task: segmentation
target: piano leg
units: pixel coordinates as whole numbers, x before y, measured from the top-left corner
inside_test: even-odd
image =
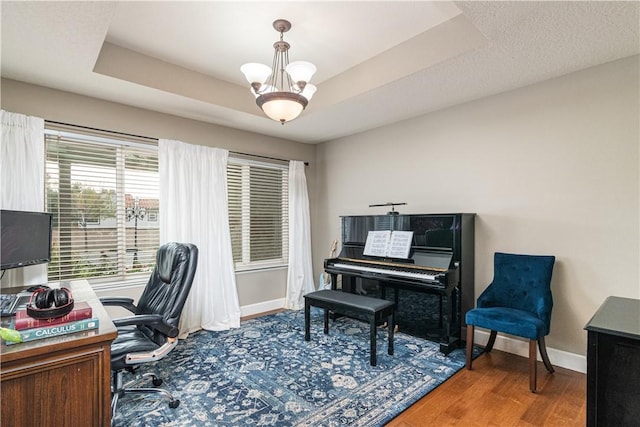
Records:
[[[341,290],[344,292],[353,292],[349,289],[353,287],[352,283],[356,280],[354,277],[350,276],[341,275]],[[338,280],[337,279],[337,274],[331,273],[331,290],[338,290],[337,287]],[[331,319],[335,321],[336,320],[343,316],[342,315],[331,311],[330,315]]]
[[[399,291],[397,287],[392,287],[394,291],[394,313],[398,310],[399,304]],[[379,282],[380,294],[380,298],[384,300],[386,299],[386,291],[388,286],[383,282]],[[391,326],[389,321],[385,322],[382,326],[385,327],[391,327],[395,332],[399,332],[399,328],[397,323],[395,323],[395,314],[394,315],[394,324]],[[391,354],[393,353],[388,353]]]
[[[461,338],[459,337],[459,333],[452,336],[451,331],[452,322],[454,318],[454,309],[455,299],[452,294],[448,294],[440,296],[444,301],[444,312],[441,312],[441,318],[443,323],[443,327],[441,336],[440,349],[441,352],[446,355],[455,349],[460,347],[462,342]]]
[[[341,282],[342,290],[343,292],[356,293],[356,277],[352,275],[344,275],[343,273],[342,278],[342,284]]]

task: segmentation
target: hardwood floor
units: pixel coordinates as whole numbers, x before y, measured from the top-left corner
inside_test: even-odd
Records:
[[[462,369],[450,379],[416,403],[389,423],[387,427],[459,426],[584,426],[586,422],[586,375],[563,368],[554,367],[555,373],[549,375],[542,363],[538,361],[538,390],[536,394],[529,392],[528,359],[499,351],[494,349],[491,353],[483,354],[473,361],[473,370]]]

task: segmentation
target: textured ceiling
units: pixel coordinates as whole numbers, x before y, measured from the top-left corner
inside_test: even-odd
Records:
[[[639,30],[639,2],[426,2],[328,2],[17,2],[1,1],[2,27],[1,73],[3,77],[208,122],[313,144],[344,136],[640,53]],[[270,25],[277,18],[289,19],[294,26],[284,37],[291,45],[290,60],[307,60],[317,65],[318,72],[312,81],[319,90],[301,117],[283,126],[266,118],[258,108],[238,67],[245,62],[271,63],[273,42],[280,36]]]

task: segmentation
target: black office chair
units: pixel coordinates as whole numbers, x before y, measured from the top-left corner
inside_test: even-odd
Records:
[[[144,379],[150,377],[154,386],[161,386],[162,380],[152,373],[145,373],[142,377],[123,384],[123,371],[133,372],[139,365],[157,361],[166,356],[177,344],[178,329],[180,316],[191,287],[197,266],[198,250],[194,244],[167,243],[161,246],[158,251],[154,270],[136,306],[131,298],[113,297],[104,297],[99,300],[106,306],[119,306],[127,309],[135,315],[112,320],[118,329],[118,335],[111,346],[112,396],[111,410],[113,420],[119,397],[134,393],[157,393],[165,396],[170,400],[169,407],[176,408],[180,402],[167,391],[159,388],[135,388],[131,387]]]

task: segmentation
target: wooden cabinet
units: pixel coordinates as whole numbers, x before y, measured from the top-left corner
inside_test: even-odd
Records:
[[[588,332],[587,367],[587,427],[601,426],[638,426],[640,415],[640,300],[616,297],[609,297],[601,306],[585,328]]]
[[[94,317],[100,320],[99,329],[13,345],[1,344],[0,375],[0,418],[2,427],[65,426],[110,426],[110,344],[118,333],[105,310],[86,281],[74,281],[64,285],[71,288],[75,301],[87,301],[92,307]]]

